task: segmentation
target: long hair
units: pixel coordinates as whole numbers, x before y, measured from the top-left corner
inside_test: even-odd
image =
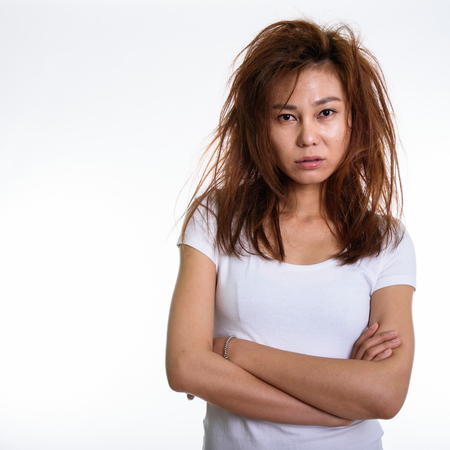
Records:
[[[310,67],[327,66],[337,75],[343,86],[351,119],[351,131],[347,153],[339,167],[323,184],[323,207],[342,250],[336,256],[342,264],[351,264],[365,257],[376,256],[390,241],[396,246],[401,238],[397,220],[392,213],[395,208],[401,213],[402,197],[396,149],[396,139],[392,110],[383,74],[375,57],[360,44],[359,40],[348,26],[344,25],[334,28],[325,28],[304,20],[278,22],[267,27],[237,56],[242,62],[232,75],[229,94],[222,109],[220,120],[209,149],[212,153],[189,205],[182,233],[183,237],[188,222],[197,208],[202,204],[214,215],[217,222],[216,243],[223,253],[241,256],[243,251],[283,261],[285,257],[279,222],[280,207],[287,199],[289,180],[277,167],[274,148],[270,139],[270,108],[274,86],[281,81]]]

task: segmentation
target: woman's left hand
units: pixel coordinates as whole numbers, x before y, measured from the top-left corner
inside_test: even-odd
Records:
[[[401,342],[398,338],[398,333],[394,330],[380,333],[376,335],[375,334],[380,324],[375,323],[365,331],[355,343],[353,347],[350,359],[372,361],[380,361],[389,358],[392,354],[394,349],[400,346]]]

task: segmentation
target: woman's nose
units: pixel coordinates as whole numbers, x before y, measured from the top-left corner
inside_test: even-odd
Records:
[[[300,128],[297,139],[297,145],[301,147],[302,146],[309,146],[318,144],[318,133],[316,128],[314,124],[310,121],[303,121],[300,126]]]

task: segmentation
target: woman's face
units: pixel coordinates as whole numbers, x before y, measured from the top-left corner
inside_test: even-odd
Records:
[[[326,68],[310,68],[302,71],[296,83],[294,77],[288,78],[275,87],[272,103],[272,116],[270,132],[271,140],[275,148],[277,165],[298,187],[309,185],[315,185],[319,186],[333,173],[337,170],[347,151],[350,133],[350,126],[345,93],[339,78]]]

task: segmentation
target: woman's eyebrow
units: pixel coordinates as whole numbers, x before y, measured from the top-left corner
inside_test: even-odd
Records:
[[[316,101],[313,104],[314,107],[322,105],[330,102],[337,101],[342,101],[342,99],[333,96],[329,96]],[[275,104],[272,109],[285,110],[297,110],[297,108],[295,105],[285,104]]]
[[[286,110],[295,110],[298,108],[294,105],[284,104],[277,104],[273,106],[273,109]]]
[[[312,106],[319,106],[325,104],[329,102],[338,101],[342,101],[340,98],[332,96],[331,96],[318,100],[312,104],[314,105]]]

